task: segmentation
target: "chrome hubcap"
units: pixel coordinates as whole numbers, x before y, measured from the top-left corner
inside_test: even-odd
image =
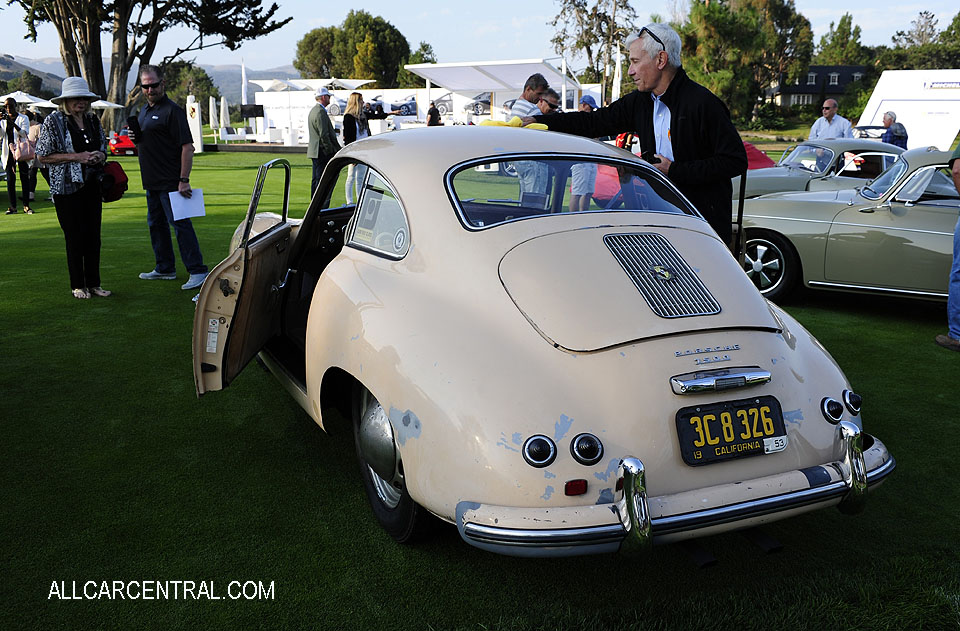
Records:
[[[744,268],[747,275],[762,292],[770,291],[781,281],[783,270],[783,256],[780,250],[768,242],[760,241],[749,243],[745,253]]]
[[[399,461],[392,479],[388,480],[382,477],[368,464],[367,470],[380,501],[389,509],[395,509],[399,504],[401,499],[404,480]],[[368,392],[363,392],[361,404],[365,414],[386,415],[378,401]],[[376,408],[371,410],[371,406]]]

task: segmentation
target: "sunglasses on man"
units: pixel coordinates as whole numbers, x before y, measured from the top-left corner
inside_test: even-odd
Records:
[[[642,37],[645,32],[655,41],[661,45],[664,52],[665,50],[665,44],[655,33],[645,26],[640,30],[638,34],[638,38]]]
[[[158,82],[146,84],[141,84],[141,88],[144,90],[148,90],[150,89],[157,88],[161,85],[162,81],[158,81]]]

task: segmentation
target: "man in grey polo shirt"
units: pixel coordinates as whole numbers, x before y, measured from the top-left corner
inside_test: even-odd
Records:
[[[142,185],[146,193],[147,205],[147,220],[156,261],[155,269],[138,275],[143,280],[176,280],[176,270],[170,230],[173,225],[181,258],[189,273],[189,278],[182,286],[183,290],[195,289],[202,284],[208,273],[192,223],[190,219],[174,220],[169,194],[176,192],[185,197],[191,197],[190,175],[194,150],[193,141],[185,111],[166,96],[161,68],[153,65],[142,65],[140,69],[140,81],[147,103],[141,110],[137,119],[140,130],[130,130],[138,148]]]

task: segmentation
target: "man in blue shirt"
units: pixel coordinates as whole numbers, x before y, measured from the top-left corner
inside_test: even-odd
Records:
[[[882,142],[888,143],[906,149],[908,136],[904,126],[900,123],[896,122],[896,114],[892,111],[887,111],[883,117],[883,125],[886,129],[881,137]]]
[[[189,273],[189,279],[182,286],[183,290],[195,289],[202,284],[208,273],[193,226],[189,218],[174,220],[170,198],[170,194],[175,192],[187,198],[191,197],[190,175],[194,150],[192,134],[189,129],[185,111],[166,96],[162,70],[153,64],[140,67],[141,88],[147,101],[138,115],[139,130],[130,130],[137,142],[142,184],[147,198],[147,220],[156,262],[154,270],[138,275],[143,280],[176,280],[175,260],[170,233],[170,224],[174,227],[181,258]]]
[[[822,109],[823,115],[817,119],[811,128],[809,140],[828,139],[853,138],[852,133],[851,126],[848,120],[838,114],[838,104],[836,100],[832,99],[826,99],[823,104]]]

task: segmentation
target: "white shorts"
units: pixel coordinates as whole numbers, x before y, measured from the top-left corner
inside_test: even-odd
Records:
[[[572,195],[586,196],[594,194],[597,171],[597,163],[580,163],[576,164],[571,167],[572,182],[571,191]]]

